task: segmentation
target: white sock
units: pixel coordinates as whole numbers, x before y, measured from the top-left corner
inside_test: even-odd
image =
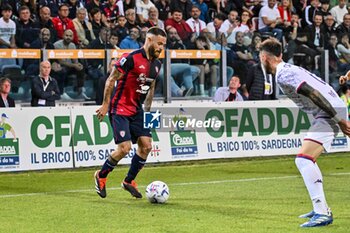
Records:
[[[328,206],[326,201],[324,192],[323,187],[323,180],[321,172],[317,164],[310,160],[302,157],[297,157],[295,160],[296,165],[300,172],[303,178],[305,184],[309,193],[313,205],[313,209],[316,213],[321,214],[328,214]]]

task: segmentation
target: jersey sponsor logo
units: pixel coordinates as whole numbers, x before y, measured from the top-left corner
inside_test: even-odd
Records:
[[[137,79],[137,81],[138,81],[144,84],[144,83],[149,82],[151,82],[155,79],[149,78],[143,73],[141,73]]]
[[[145,66],[141,65],[140,64],[139,69],[145,69]]]
[[[119,62],[121,66],[125,65],[123,64],[128,60],[124,57],[122,58],[121,58]]]
[[[155,111],[157,112],[144,112],[144,128],[154,129],[158,129],[161,128],[161,114],[159,110]]]
[[[137,93],[143,94],[147,94],[149,89],[150,89],[150,85],[147,84],[153,81],[153,79],[149,78],[143,73],[141,73],[138,78],[137,81],[138,81],[142,84],[139,84],[139,89],[136,90]]]

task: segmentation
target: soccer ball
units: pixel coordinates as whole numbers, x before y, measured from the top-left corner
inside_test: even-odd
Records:
[[[154,203],[164,203],[168,200],[169,196],[170,195],[168,185],[161,181],[154,181],[147,186],[146,191],[146,196],[149,202]]]

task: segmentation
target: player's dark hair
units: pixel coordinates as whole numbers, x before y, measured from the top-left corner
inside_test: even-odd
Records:
[[[279,57],[281,55],[282,51],[282,46],[280,42],[276,39],[275,38],[271,38],[266,40],[261,44],[260,50],[263,51],[267,52],[277,57]]]
[[[151,34],[155,36],[161,36],[166,38],[167,36],[166,32],[162,29],[158,27],[152,27],[148,29],[147,34]]]

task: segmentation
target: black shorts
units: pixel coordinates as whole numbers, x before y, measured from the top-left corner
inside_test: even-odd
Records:
[[[132,116],[126,116],[114,114],[110,114],[109,116],[111,125],[112,126],[115,143],[118,144],[125,141],[129,141],[131,140],[133,144],[137,143],[138,138],[141,136],[146,136],[151,137],[151,132],[149,128],[144,128],[143,126],[144,122],[143,117],[143,111],[139,111],[139,112]]]

